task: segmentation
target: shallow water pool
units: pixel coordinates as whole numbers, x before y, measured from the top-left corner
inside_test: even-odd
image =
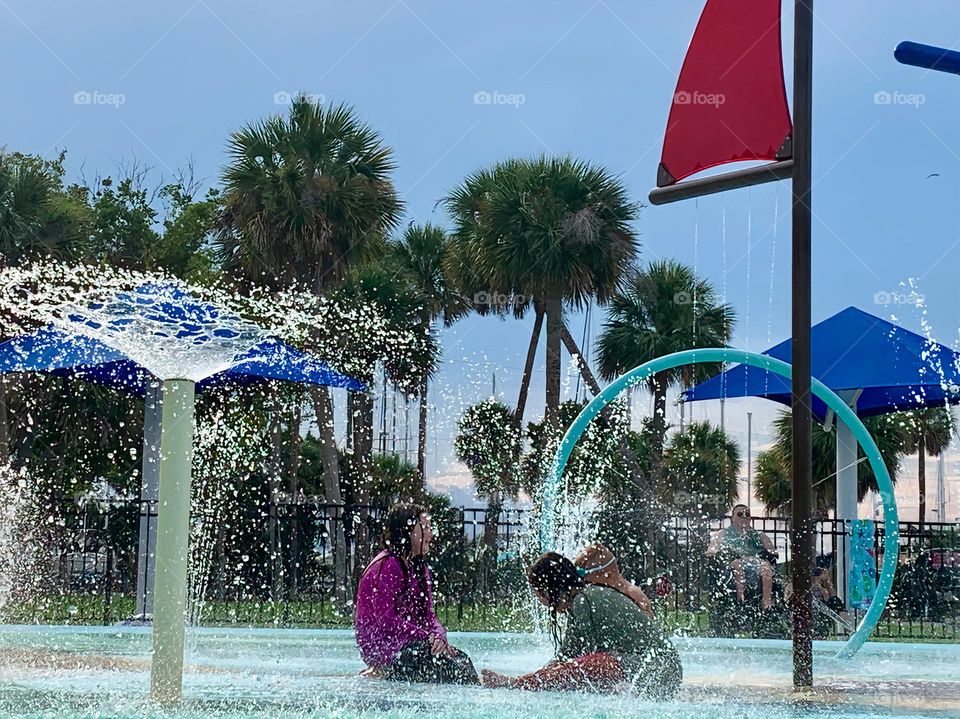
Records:
[[[699,719],[809,717],[960,717],[960,645],[870,644],[852,661],[840,662],[832,658],[840,644],[825,642],[815,644],[816,689],[798,696],[791,688],[792,660],[788,641],[677,639],[686,674],[681,701],[655,705],[631,696],[605,696],[397,684],[357,677],[362,666],[350,631],[327,630],[193,629],[189,633],[183,705],[175,712],[164,714],[148,705],[150,633],[143,628],[6,627],[0,627],[0,717],[257,717],[279,719],[290,717],[492,717],[687,717]],[[520,673],[536,668],[550,657],[550,648],[538,636],[508,634],[451,634],[451,641],[470,653],[478,667]]]

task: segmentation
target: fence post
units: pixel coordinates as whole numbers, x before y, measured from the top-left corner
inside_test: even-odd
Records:
[[[105,574],[104,597],[103,626],[109,626],[111,617],[110,611],[112,596],[113,566],[113,552],[112,547],[108,544],[106,548],[106,561]]]

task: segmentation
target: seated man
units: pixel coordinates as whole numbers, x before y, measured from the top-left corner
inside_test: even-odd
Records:
[[[745,602],[745,589],[747,584],[754,584],[759,580],[761,587],[763,609],[768,609],[772,603],[773,575],[773,562],[778,558],[772,540],[766,535],[754,529],[751,525],[750,511],[744,504],[738,504],[731,510],[731,525],[714,533],[706,551],[706,556],[712,558],[718,556],[729,564],[733,570],[738,601]]]

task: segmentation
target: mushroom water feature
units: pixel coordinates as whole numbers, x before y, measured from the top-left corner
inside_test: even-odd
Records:
[[[364,384],[283,343],[257,325],[211,303],[198,300],[192,293],[174,284],[146,283],[129,290],[111,292],[98,301],[91,301],[89,293],[80,301],[62,303],[43,315],[48,325],[0,345],[0,373],[36,371],[70,375],[145,395],[151,383],[160,382],[159,445],[159,478],[153,594],[153,651],[151,667],[151,698],[162,705],[176,702],[181,696],[186,613],[192,450],[195,427],[194,403],[196,391],[227,382],[245,383],[270,379],[363,390]]]

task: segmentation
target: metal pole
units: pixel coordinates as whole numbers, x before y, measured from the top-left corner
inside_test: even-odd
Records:
[[[141,486],[139,509],[139,526],[136,601],[133,619],[137,621],[148,621],[152,618],[156,549],[156,512],[159,487],[162,385],[158,382],[151,382],[147,387],[144,399],[144,438],[142,455]]]
[[[383,373],[381,404],[380,411],[381,415],[380,422],[380,431],[379,450],[381,454],[386,454],[387,436],[387,403],[388,399],[387,378],[386,368],[384,366]]]
[[[405,395],[404,437],[404,461],[409,463],[411,446],[410,407],[409,397]]]
[[[793,677],[795,689],[811,687],[813,680],[811,579],[814,561],[810,391],[811,383],[810,335],[811,327],[811,262],[812,114],[813,0],[795,0],[794,75],[794,159],[792,197],[792,507],[791,535],[793,598]]]
[[[748,427],[747,428],[747,484],[746,503],[748,510],[752,512],[752,460],[752,412],[747,412]]]
[[[160,455],[160,478],[157,525],[156,576],[154,597],[153,652],[151,667],[151,700],[164,705],[176,703],[181,697],[187,593],[188,545],[194,422],[194,403],[195,383],[187,380],[168,380],[163,382],[162,425]]]
[[[434,437],[434,463],[437,469],[434,471],[438,472],[440,467],[440,458],[438,444],[438,433],[437,429],[439,426],[437,414],[438,410],[436,405],[433,405],[432,409],[433,413],[433,425],[435,429],[433,433]]]
[[[392,436],[391,445],[391,452],[394,456],[398,456],[397,449],[397,392],[396,385],[393,386],[392,401],[392,421],[391,432]]]
[[[793,171],[794,160],[785,160],[743,170],[735,171],[712,177],[686,181],[653,190],[649,195],[650,204],[660,205],[762,184],[790,178]]]
[[[720,424],[721,432],[725,432],[725,400],[726,392],[725,361],[720,366],[720,381],[721,385],[720,408]]]
[[[948,521],[946,515],[945,458],[946,449],[939,456],[938,467],[937,490],[938,514],[938,522],[943,523]]]

